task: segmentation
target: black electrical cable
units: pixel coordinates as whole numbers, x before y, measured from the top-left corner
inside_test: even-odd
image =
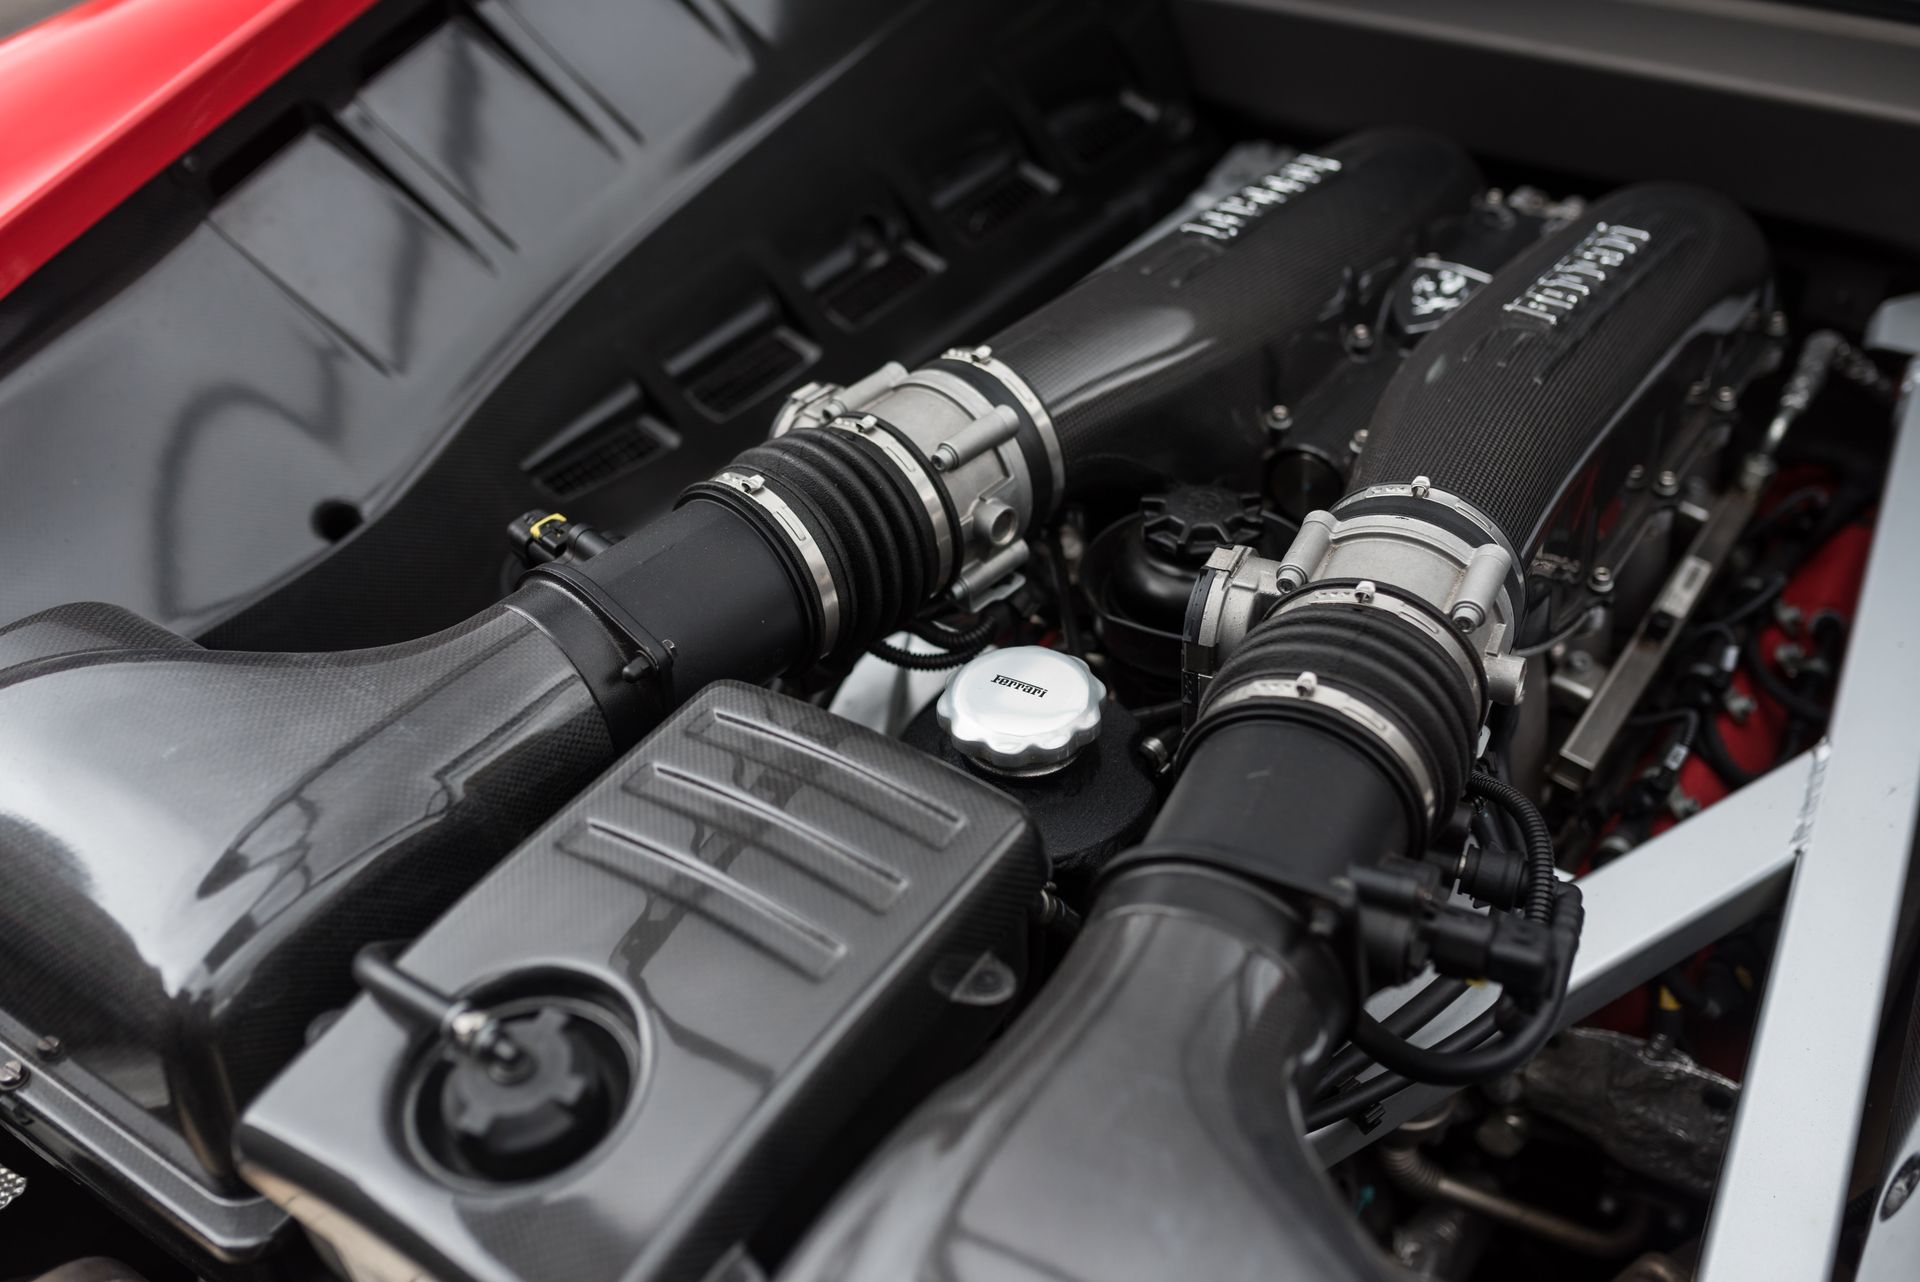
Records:
[[[1395,1061],[1418,1062],[1423,1050],[1405,1039],[1435,1018],[1467,989],[1464,981],[1437,977],[1381,1022],[1361,1011],[1351,1045],[1334,1057],[1319,1084],[1320,1094],[1353,1078],[1371,1058],[1395,1068]],[[1497,805],[1519,824],[1529,853],[1529,889],[1525,912],[1529,919],[1547,925],[1554,916],[1558,885],[1551,833],[1543,815],[1524,793],[1487,773],[1469,777],[1467,793]],[[1564,996],[1565,976],[1556,977],[1558,1000]],[[1478,1080],[1478,1074],[1461,1080]]]
[[[1362,1009],[1349,1036],[1354,1045],[1399,1077],[1430,1083],[1464,1085],[1512,1072],[1539,1050],[1558,1028],[1564,1007],[1584,912],[1577,886],[1560,886],[1552,907],[1556,969],[1548,999],[1528,1011],[1504,996],[1498,1008],[1468,1025],[1462,1034],[1485,1020],[1496,1029],[1507,1023],[1507,1013],[1517,1013],[1524,1021],[1516,1028],[1505,1028],[1500,1040],[1489,1047],[1475,1042],[1469,1050],[1450,1045],[1451,1038],[1431,1048],[1416,1046],[1389,1031]],[[1356,1107],[1367,1108],[1377,1099],[1358,1104],[1349,1093],[1327,1102],[1328,1108],[1344,1100],[1348,1103],[1335,1115],[1346,1116]]]
[[[1520,826],[1528,850],[1530,881],[1525,911],[1529,919],[1542,924],[1548,923],[1553,916],[1557,879],[1551,831],[1544,817],[1531,800],[1517,788],[1488,774],[1476,773],[1467,779],[1467,792],[1471,796],[1494,803],[1511,815]]]
[[[963,629],[956,629],[948,625],[929,620],[911,623],[907,630],[915,637],[948,650],[978,650],[991,641],[1000,629],[1001,621],[995,613],[989,612],[981,615],[975,623]]]
[[[1365,1112],[1414,1083],[1409,1078],[1388,1070],[1349,1090],[1325,1100],[1306,1113],[1304,1125],[1308,1133]],[[1488,1011],[1434,1045],[1433,1051],[1450,1053],[1477,1048],[1499,1031],[1495,1014]]]
[[[925,652],[912,651],[883,640],[874,644],[869,651],[872,655],[898,667],[912,671],[940,671],[960,666],[977,656],[977,651],[972,653],[957,651]]]
[[[1466,981],[1436,976],[1381,1021],[1382,1026],[1396,1035],[1406,1037],[1429,1023],[1466,992],[1469,986]],[[1316,1097],[1324,1097],[1337,1090],[1359,1075],[1373,1061],[1365,1051],[1350,1043],[1331,1060],[1316,1089]]]
[[[1606,598],[1590,598],[1581,606],[1580,615],[1572,623],[1544,639],[1531,645],[1515,648],[1512,653],[1517,657],[1529,658],[1546,653],[1555,647],[1583,636],[1599,627],[1602,621],[1595,614],[1609,612],[1612,604]]]
[[[1553,995],[1539,1006],[1525,1012],[1525,1023],[1493,1045],[1464,1050],[1419,1047],[1390,1033],[1363,1011],[1349,1036],[1355,1045],[1396,1074],[1427,1083],[1467,1085],[1514,1071],[1541,1048],[1558,1027],[1572,960],[1570,952],[1561,962],[1561,971],[1555,978]]]
[[[998,608],[988,607],[974,623],[963,629],[957,629],[927,619],[909,624],[907,631],[920,639],[942,647],[941,653],[915,652],[882,639],[870,646],[869,653],[891,664],[911,671],[939,671],[959,666],[978,656],[1000,631],[1004,621]]]
[[[1734,759],[1721,737],[1716,720],[1712,717],[1701,718],[1694,750],[1697,756],[1731,789],[1752,782],[1759,777],[1759,772],[1749,770]]]
[[[1088,651],[1078,615],[1078,608],[1066,563],[1065,555],[1056,538],[1036,541],[1035,546],[1046,566],[1048,575],[1058,609],[1062,638],[1067,652],[1082,660],[1086,659]]]

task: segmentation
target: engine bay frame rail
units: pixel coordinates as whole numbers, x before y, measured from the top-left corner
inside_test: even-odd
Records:
[[[1905,368],[1891,460],[1856,619],[1828,733],[1832,754],[1817,827],[1810,824],[1787,901],[1713,1212],[1705,1236],[1700,1282],[1767,1276],[1824,1278],[1832,1267],[1885,996],[1920,800],[1920,677],[1912,650],[1920,616],[1907,557],[1920,542],[1920,359]],[[1883,303],[1873,329],[1889,343],[1904,333],[1909,354],[1920,322],[1920,296]]]

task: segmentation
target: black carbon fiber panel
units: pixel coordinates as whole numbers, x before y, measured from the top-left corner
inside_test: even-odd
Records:
[[[418,1047],[407,1031],[364,998],[289,1068],[247,1113],[238,1145],[249,1175],[320,1233],[352,1247],[369,1231],[442,1282],[595,1282],[699,1279],[773,1208],[826,1192],[795,1188],[797,1174],[844,1139],[842,1125],[937,1030],[945,1058],[965,1055],[1011,990],[958,987],[981,956],[1021,930],[1046,871],[1030,822],[1016,801],[930,757],[801,701],[725,681],[708,687],[521,847],[399,960],[402,967],[446,991],[529,1000],[562,986],[594,992],[634,1030],[638,1080],[608,1139],[577,1163],[535,1182],[494,1187],[447,1180],[420,1163],[396,1123]]]
[[[1453,143],[1415,132],[1379,130],[1345,140],[1321,152],[1342,166],[1315,185],[1254,216],[1230,241],[1179,230],[1098,273],[990,340],[994,353],[1027,381],[1052,415],[1072,488],[1081,489],[1157,474],[1207,481],[1245,468],[1260,454],[1265,409],[1303,390],[1322,368],[1289,349],[1304,331],[1359,314],[1358,302],[1385,286],[1407,258],[1422,251],[1447,221],[1464,215],[1479,180],[1472,162]]]
[[[1476,505],[1501,528],[1524,557],[1531,551],[1564,490],[1644,387],[1677,357],[1743,326],[1765,283],[1769,259],[1759,231],[1740,210],[1719,195],[1682,185],[1656,184],[1627,188],[1593,205],[1585,218],[1519,256],[1415,351],[1388,389],[1374,416],[1352,486],[1409,483],[1417,474]],[[1590,240],[1603,223],[1633,250],[1610,248]]]
[[[246,1193],[233,1177],[227,1140],[237,1112],[300,1046],[311,1020],[353,993],[347,961],[363,942],[415,934],[585,781],[611,753],[599,712],[564,655],[522,615],[500,606],[424,640],[378,650],[308,655],[207,652],[113,605],[60,606],[0,631],[0,974],[0,1039],[19,1046],[57,1035],[65,1053],[12,1098],[41,1132],[59,1132],[83,1152],[133,1136],[209,1192]],[[51,1110],[62,1097],[49,1078],[91,1098],[114,1125],[98,1134]]]

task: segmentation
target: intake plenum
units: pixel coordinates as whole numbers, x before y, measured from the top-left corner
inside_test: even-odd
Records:
[[[1354,492],[1381,484],[1406,485],[1419,475],[1473,505],[1499,528],[1522,558],[1534,551],[1560,502],[1648,387],[1703,377],[1720,347],[1743,328],[1764,300],[1769,262],[1761,234],[1745,214],[1719,194],[1675,183],[1627,187],[1592,205],[1586,216],[1519,255],[1416,350],[1389,385],[1377,409],[1352,482]],[[1351,498],[1335,510],[1345,515],[1361,504]]]
[[[1203,482],[1244,472],[1264,445],[1264,415],[1288,385],[1291,341],[1329,317],[1354,316],[1363,297],[1384,286],[1401,264],[1426,250],[1444,225],[1463,217],[1481,181],[1473,164],[1450,141],[1410,130],[1377,130],[1351,137],[1319,152],[1300,156],[1185,223],[1179,230],[1106,268],[989,340],[994,355],[1019,374],[1051,414],[1071,483],[1082,488],[1170,476]]]

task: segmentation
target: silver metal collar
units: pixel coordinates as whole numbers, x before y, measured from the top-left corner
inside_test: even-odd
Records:
[[[1047,457],[1052,480],[1050,492],[1054,506],[1058,506],[1066,484],[1064,460],[1055,426],[1045,406],[1024,380],[1010,367],[993,355],[991,347],[980,345],[970,348],[955,348],[943,353],[946,359],[964,362],[990,375],[1005,388],[1035,424]]]

